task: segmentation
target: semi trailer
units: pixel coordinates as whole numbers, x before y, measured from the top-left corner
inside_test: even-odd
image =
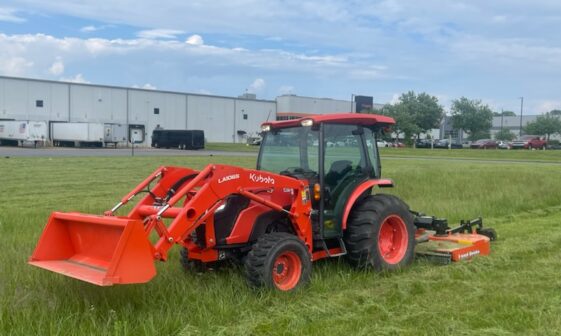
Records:
[[[48,139],[48,129],[46,121],[0,121],[0,145],[18,145],[27,142],[33,143],[35,146],[39,143],[45,143]]]
[[[63,146],[86,147],[90,146],[97,147],[102,147],[110,144],[116,147],[119,143],[127,141],[127,130],[125,125],[117,124],[91,123],[67,122],[57,122],[51,124],[51,136],[54,146]]]

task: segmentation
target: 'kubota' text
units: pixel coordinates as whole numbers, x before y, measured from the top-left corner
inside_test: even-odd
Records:
[[[250,173],[249,175],[249,179],[254,182],[259,182],[271,184],[275,185],[275,179],[269,176],[264,177],[261,175],[257,175],[253,173]]]

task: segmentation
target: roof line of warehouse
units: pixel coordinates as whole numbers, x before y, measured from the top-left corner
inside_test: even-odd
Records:
[[[21,80],[38,82],[51,83],[61,84],[76,85],[92,87],[97,87],[115,89],[134,90],[139,91],[150,92],[187,95],[203,97],[210,97],[226,99],[233,99],[247,101],[272,102],[276,104],[276,100],[258,99],[252,99],[240,97],[233,97],[217,95],[192,93],[186,92],[174,91],[151,89],[129,87],[109,85],[86,83],[79,83],[67,81],[62,81],[42,79],[21,77],[6,76],[0,75],[0,79],[4,79]]]
[[[351,100],[343,99],[332,98],[326,97],[318,97],[306,96],[294,94],[283,94],[279,96],[276,98],[283,97],[294,97],[311,99],[322,100],[331,100],[340,101],[351,102]],[[386,104],[379,103],[375,103],[375,102],[372,104],[382,106]],[[354,95],[355,98],[358,95]]]
[[[291,97],[306,98],[320,100],[331,100],[348,101],[349,103],[352,101],[343,99],[338,99],[326,97],[317,97],[305,96],[293,94],[283,94],[277,97]]]

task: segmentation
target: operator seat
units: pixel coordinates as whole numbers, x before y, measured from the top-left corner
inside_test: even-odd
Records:
[[[348,160],[340,160],[332,163],[330,168],[325,177],[325,182],[330,188],[335,188],[343,177],[352,170],[352,162]]]

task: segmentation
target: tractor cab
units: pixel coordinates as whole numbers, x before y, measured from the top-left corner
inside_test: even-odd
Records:
[[[308,181],[313,201],[313,210],[312,219],[321,234],[322,238],[340,238],[342,234],[342,219],[347,201],[358,186],[372,179],[379,179],[381,172],[381,167],[376,142],[376,135],[380,129],[394,123],[393,119],[376,115],[352,114],[332,114],[315,116],[294,120],[271,122],[262,125],[263,137],[256,169],[267,171]],[[367,188],[363,193],[370,194],[371,188]]]

